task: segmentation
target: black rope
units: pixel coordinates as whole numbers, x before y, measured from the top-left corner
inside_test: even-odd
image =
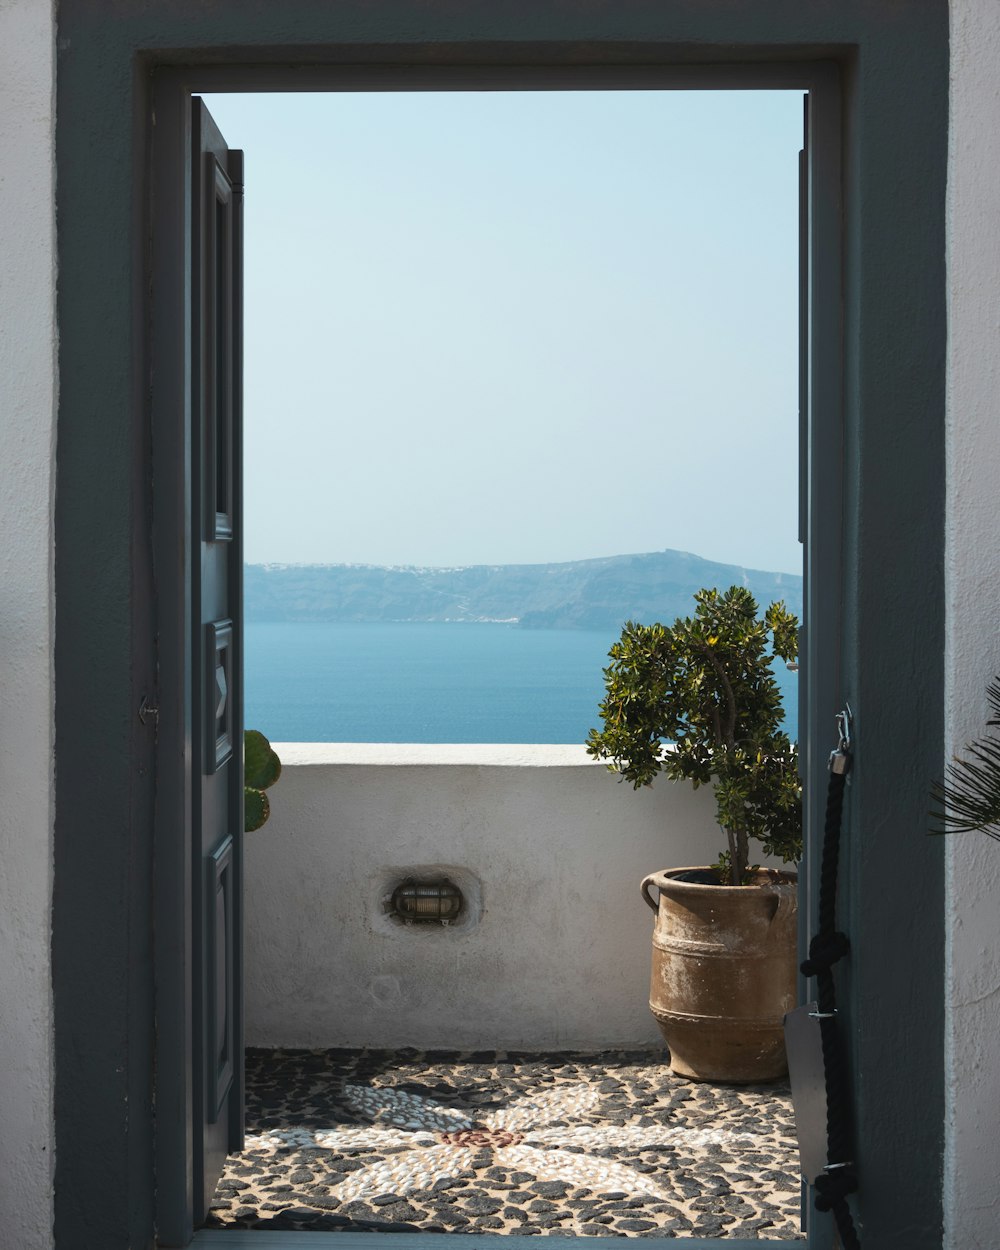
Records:
[[[817,980],[817,1013],[819,1017],[826,1088],[827,1120],[827,1163],[823,1174],[816,1178],[815,1209],[833,1214],[844,1250],[860,1250],[860,1241],[855,1229],[847,1198],[858,1189],[858,1180],[851,1156],[850,1122],[849,1118],[850,1090],[846,1060],[837,1025],[833,966],[850,951],[849,938],[835,927],[836,894],[844,794],[850,761],[845,720],[839,748],[831,755],[819,897],[819,930],[810,942],[809,957],[801,965],[802,974]]]

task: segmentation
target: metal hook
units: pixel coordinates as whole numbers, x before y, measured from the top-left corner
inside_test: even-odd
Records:
[[[849,752],[851,745],[851,731],[853,720],[853,714],[850,704],[845,701],[844,709],[837,713],[835,718],[837,723],[839,736],[838,751]]]

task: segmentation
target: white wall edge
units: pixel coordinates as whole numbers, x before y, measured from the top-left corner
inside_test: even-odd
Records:
[[[5,541],[0,556],[3,593],[0,603],[0,736],[0,790],[4,801],[0,816],[0,949],[0,1059],[4,1076],[0,1089],[0,1201],[7,1241],[21,1250],[47,1250],[52,1245],[55,1154],[54,1101],[54,1030],[51,953],[54,828],[54,502],[58,367],[56,306],[55,127],[55,14],[53,0],[0,0],[0,264],[0,400],[6,456],[0,479],[0,517]]]
[[[1000,585],[1000,554],[996,541],[996,484],[1000,463],[1000,376],[997,347],[1000,324],[1000,197],[996,174],[1000,151],[1000,103],[997,91],[1000,44],[1000,8],[995,0],[950,0],[950,98],[946,246],[948,321],[946,392],[946,476],[945,567],[946,641],[944,662],[945,760],[984,732],[987,715],[986,684],[1000,669],[1000,643],[995,622]],[[992,1250],[997,1244],[1000,1197],[996,1183],[997,1158],[996,1109],[1000,1095],[1000,1049],[995,1018],[1000,996],[1000,914],[997,909],[1000,863],[997,847],[977,833],[951,837],[945,849],[945,1146],[943,1164],[944,1247],[948,1250]]]
[[[480,744],[376,743],[276,743],[272,744],[284,765],[297,767],[308,766],[353,765],[385,767],[442,765],[451,766],[539,768],[558,767],[607,768],[604,763],[589,756],[583,744]]]

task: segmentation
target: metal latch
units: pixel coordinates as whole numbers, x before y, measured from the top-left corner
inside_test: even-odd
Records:
[[[844,709],[838,713],[836,717],[839,739],[837,748],[831,752],[828,766],[830,771],[837,775],[845,775],[849,772],[851,763],[851,734],[853,718],[852,710],[848,702]]]
[[[143,694],[138,710],[138,714],[140,721],[144,726],[147,722],[147,718],[151,718],[158,725],[159,708],[148,703],[148,696]]]

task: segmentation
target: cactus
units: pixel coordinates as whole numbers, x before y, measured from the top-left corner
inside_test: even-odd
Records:
[[[270,807],[265,790],[277,781],[281,772],[281,761],[264,735],[257,730],[246,730],[244,736],[244,757],[245,779],[244,802],[244,832],[250,832],[261,827],[269,817]]]

